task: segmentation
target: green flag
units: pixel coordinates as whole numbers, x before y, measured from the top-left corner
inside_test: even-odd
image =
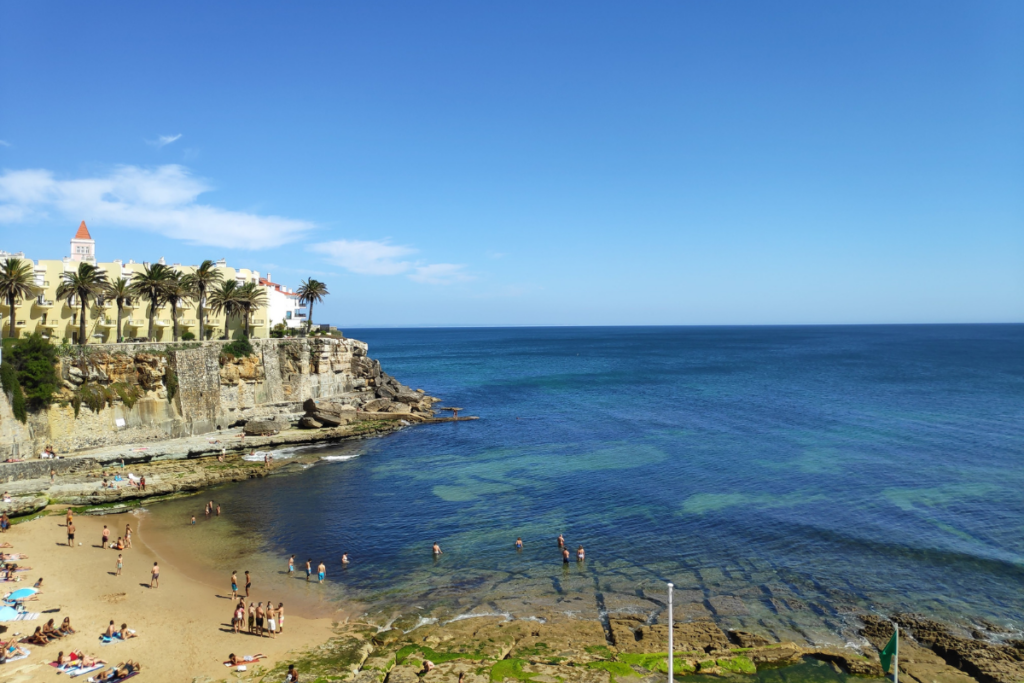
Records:
[[[893,633],[891,638],[885,647],[880,653],[880,661],[886,674],[888,673],[891,665],[892,659],[898,650],[898,630]]]

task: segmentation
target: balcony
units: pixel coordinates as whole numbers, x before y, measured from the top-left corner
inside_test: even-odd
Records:
[[[123,320],[123,325],[127,327],[132,327],[137,328],[141,327],[146,324],[146,321],[141,319],[135,320],[137,319],[128,318]]]
[[[27,321],[23,320],[17,320],[14,326],[18,329],[25,328],[27,325]]]
[[[204,327],[214,329],[221,327],[223,323],[221,323],[207,319],[204,322]]]
[[[157,327],[169,327],[172,323],[172,321],[160,319],[156,319],[153,324]]]
[[[33,302],[36,307],[48,309],[53,307],[55,303],[51,300],[41,299],[37,299]]]
[[[265,320],[263,319],[254,319],[250,322],[252,326],[265,326]]]
[[[196,319],[188,318],[179,318],[178,321],[181,326],[188,328],[195,327],[198,325],[198,321]]]
[[[61,321],[58,319],[53,319],[51,320],[45,320],[40,322],[40,327],[50,329],[54,329],[59,326]]]
[[[116,327],[116,320],[102,319],[97,322],[99,327],[107,328],[111,328]]]

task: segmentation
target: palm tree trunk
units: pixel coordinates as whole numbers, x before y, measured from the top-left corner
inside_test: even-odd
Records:
[[[171,304],[172,316],[172,331],[173,341],[176,343],[178,340],[178,329],[177,308],[176,304],[172,302]]]
[[[120,343],[122,339],[122,316],[123,306],[121,302],[117,302],[118,311],[117,328],[117,337],[116,341]]]
[[[153,339],[154,318],[155,310],[155,301],[151,300],[150,310],[149,310],[148,333],[148,338],[151,342]]]
[[[16,325],[15,297],[9,295],[8,299],[8,303],[10,314],[10,323],[9,338],[13,338],[15,333]]]
[[[81,318],[79,322],[79,328],[80,338],[79,342],[81,346],[86,344],[86,313],[87,313],[85,297],[80,296],[81,310]]]
[[[203,309],[205,302],[205,287],[200,285],[198,290],[199,292],[198,320],[199,328],[199,339],[202,340],[205,338],[205,322]]]
[[[229,328],[230,314],[225,310],[225,321],[224,336],[225,340],[230,340],[229,333]]]
[[[312,314],[313,310],[313,302],[312,299],[309,303],[309,309],[308,328],[307,332],[311,334],[312,330],[313,320]]]
[[[250,315],[247,310],[244,314],[244,333],[246,337],[250,337]]]

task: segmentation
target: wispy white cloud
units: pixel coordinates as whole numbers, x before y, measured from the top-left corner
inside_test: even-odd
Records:
[[[451,284],[468,281],[474,278],[465,272],[465,266],[457,264],[438,263],[418,266],[407,276],[414,281],[427,284]]]
[[[146,140],[146,143],[156,147],[161,148],[174,142],[181,138],[182,134],[174,135],[161,135],[155,140]]]
[[[335,264],[353,273],[367,275],[404,275],[414,281],[427,284],[448,284],[473,279],[465,270],[465,265],[441,263],[430,264],[408,259],[418,251],[411,247],[391,244],[386,241],[352,240],[337,240],[309,246],[312,251],[322,254],[328,262]]]
[[[198,196],[214,189],[209,183],[192,175],[188,169],[179,165],[165,165],[150,169],[120,165],[104,175],[74,179],[58,179],[50,170],[34,169],[3,172],[0,176],[0,224],[36,221],[57,215],[75,222],[84,219],[111,226],[147,230],[194,244],[232,248],[261,249],[276,247],[296,240],[315,226],[308,221],[227,210],[198,202]]]
[[[0,146],[6,147],[10,147],[12,145],[8,141],[0,139]]]

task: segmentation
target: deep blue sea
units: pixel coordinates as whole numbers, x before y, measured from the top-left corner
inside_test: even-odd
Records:
[[[300,474],[217,489],[233,531],[259,539],[256,549],[279,567],[288,553],[328,562],[332,595],[364,602],[370,612],[394,610],[440,619],[488,611],[522,616],[554,610],[586,616],[627,611],[658,613],[664,602],[664,581],[674,581],[683,613],[714,616],[721,624],[815,642],[852,640],[858,611],[910,610],[963,622],[980,617],[1024,628],[1024,325],[559,328],[350,330],[397,379],[481,418],[476,421],[415,427],[384,438],[318,450],[323,455],[350,453],[360,457],[318,464]],[[587,562],[563,567],[554,541],[561,532],[571,549],[584,545]],[[435,563],[429,549],[436,540],[446,553]],[[348,552],[353,564],[342,572],[338,558]],[[513,551],[515,537],[523,537],[524,552]],[[168,506],[177,516],[188,502]]]

